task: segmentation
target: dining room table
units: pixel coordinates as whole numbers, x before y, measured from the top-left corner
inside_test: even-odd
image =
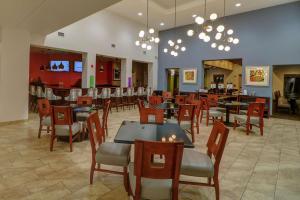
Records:
[[[224,124],[227,126],[233,127],[234,125],[234,123],[230,121],[230,111],[238,108],[239,107],[244,106],[248,106],[249,104],[244,102],[232,101],[220,101],[219,100],[218,105],[221,106],[225,107],[226,111],[226,118]]]
[[[194,145],[189,138],[184,130],[177,124],[172,123],[156,124],[143,124],[139,122],[135,121],[123,121],[114,139],[114,142],[117,143],[134,144],[135,140],[158,141],[167,142],[183,142],[185,148],[194,148]]]

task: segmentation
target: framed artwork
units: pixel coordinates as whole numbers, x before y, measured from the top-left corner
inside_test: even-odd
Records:
[[[119,81],[121,78],[121,71],[119,67],[117,66],[115,66],[113,70],[113,78],[115,81]]]
[[[184,69],[183,72],[183,83],[194,84],[198,83],[197,82],[197,69]]]
[[[269,79],[270,73],[269,75],[270,67],[268,66],[246,66],[245,71],[245,83],[246,85],[257,86],[269,86]]]

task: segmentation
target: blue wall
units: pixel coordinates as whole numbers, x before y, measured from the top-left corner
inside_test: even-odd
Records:
[[[297,2],[273,7],[245,13],[237,15],[226,17],[224,24],[230,27],[235,31],[235,35],[240,39],[239,45],[232,48],[230,52],[221,52],[216,49],[212,49],[209,44],[199,40],[197,36],[189,37],[185,33],[196,25],[190,25],[160,32],[159,56],[158,59],[159,64],[158,77],[158,89],[163,90],[167,88],[165,69],[173,67],[186,68],[198,68],[198,84],[182,84],[182,71],[180,71],[180,91],[194,91],[198,89],[201,83],[203,87],[203,73],[202,60],[238,58],[243,58],[243,80],[245,66],[254,65],[269,65],[271,71],[273,65],[290,64],[300,64],[300,1]],[[187,51],[176,57],[163,53],[163,49],[167,46],[167,42],[170,38],[174,40],[181,37],[183,44],[187,47]],[[242,86],[249,91],[254,90],[258,96],[272,97],[272,72],[271,74],[269,87],[264,87]]]

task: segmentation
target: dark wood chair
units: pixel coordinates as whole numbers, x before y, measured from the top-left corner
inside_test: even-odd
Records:
[[[163,91],[162,94],[162,96],[164,100],[168,100],[172,99],[172,93],[168,91]]]
[[[279,90],[277,91],[275,91],[274,94],[275,98],[274,100],[274,104],[275,112],[278,112],[280,110],[285,110],[289,112],[289,113],[291,112],[291,108],[289,103],[283,101],[283,96],[282,98],[281,94]]]
[[[163,124],[164,122],[164,111],[163,109],[147,108],[141,108],[140,115],[140,123],[146,123]]]
[[[180,104],[179,107],[177,115],[177,119],[168,119],[167,122],[172,123],[177,123],[187,132],[191,134],[193,143],[195,142],[194,131],[194,122],[196,105],[190,104]]]
[[[182,158],[183,150],[183,143],[170,143],[145,141],[135,140],[135,162],[129,164],[129,193],[133,196],[134,200],[147,199],[168,199],[177,200],[179,191],[178,192],[179,179],[180,167]],[[160,162],[153,159],[153,155],[164,155]]]
[[[104,128],[106,134],[108,137],[108,123],[107,125],[108,120],[108,116],[110,109],[111,101],[109,100],[105,102],[103,110],[102,119],[102,125]]]
[[[78,96],[77,99],[77,105],[84,106],[89,106],[93,104],[93,97],[87,96]]]
[[[149,104],[152,105],[158,105],[162,103],[163,103],[163,97],[159,96],[149,96]]]
[[[178,104],[185,104],[185,99],[186,97],[181,95],[177,95],[175,98],[175,103]]]
[[[264,98],[256,98],[255,101],[257,103],[263,103],[265,106],[266,102],[266,99]],[[245,114],[246,115],[248,111],[249,110],[239,110],[239,114]]]
[[[87,117],[88,119],[90,113],[88,112],[76,112],[76,120],[82,124],[82,135],[81,133],[82,139],[84,139],[86,138],[86,134],[87,124],[86,125]],[[77,105],[80,106],[92,106],[93,102],[93,97],[89,96],[78,96],[77,99]]]
[[[188,93],[190,94],[186,97],[185,102],[185,103],[190,104],[191,104],[194,99],[195,101],[195,94],[193,93]]]
[[[72,112],[71,107],[67,106],[53,106],[52,109],[52,120],[51,118],[52,123],[52,127],[50,143],[50,151],[53,151],[53,145],[54,141],[57,136],[64,137],[69,137],[70,153],[73,150],[72,145],[73,141],[79,136],[80,130],[80,124],[76,122],[74,124],[72,117]]]
[[[237,125],[242,125],[246,127],[246,132],[248,136],[250,132],[251,129],[252,131],[252,126],[256,126],[260,129],[260,133],[262,137],[263,135],[264,122],[263,120],[264,112],[264,108],[265,104],[263,103],[250,103],[248,107],[248,110],[247,115],[236,115],[234,118],[234,129],[236,129]]]
[[[111,97],[111,106],[112,108],[116,108],[116,109],[118,113],[119,108],[122,108],[124,111],[124,106],[123,99],[122,95],[121,88],[116,88],[114,93]]]
[[[51,106],[48,99],[38,99],[38,111],[40,120],[39,127],[38,138],[40,138],[42,130],[43,131],[47,131],[48,134],[50,132],[50,128],[52,124],[51,123]],[[46,126],[46,129],[43,129],[43,126]]]
[[[203,186],[214,187],[215,189],[216,200],[220,200],[219,183],[219,177],[218,179],[219,171],[219,167],[225,146],[228,136],[229,130],[222,122],[216,121],[213,126],[212,130],[207,143],[207,152],[206,154],[190,149],[184,149],[183,157],[182,161],[181,170],[181,175],[191,176],[196,177],[204,177],[209,179],[207,183],[200,182],[196,182],[180,180],[180,184],[185,184]]]
[[[194,122],[197,129],[197,134],[199,134],[200,118],[201,113],[202,101],[200,100],[193,100],[191,103],[196,106],[195,109],[195,115]]]
[[[92,160],[90,172],[90,184],[93,184],[93,177],[95,171],[104,172],[123,175],[124,187],[128,192],[128,172],[127,167],[130,161],[130,150],[131,146],[128,144],[121,144],[117,143],[105,142],[105,138],[104,127],[101,126],[100,120],[97,112],[93,112],[89,117],[87,121],[89,133],[90,142],[92,151]],[[123,170],[122,172],[110,170],[102,169],[101,164],[121,167]],[[97,168],[96,166],[97,163]]]
[[[145,106],[144,100],[140,99],[138,99],[138,106],[140,116],[141,114],[141,109],[146,107]]]
[[[223,113],[219,111],[214,109],[210,109],[210,103],[207,98],[200,98],[201,102],[201,108],[200,123],[201,123],[204,116],[206,117],[206,126],[208,126],[209,122],[209,120],[212,120],[214,122],[217,120],[221,120],[222,123],[223,121]]]

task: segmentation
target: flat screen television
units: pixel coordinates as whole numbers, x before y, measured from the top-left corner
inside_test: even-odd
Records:
[[[300,96],[300,75],[285,75],[284,80],[284,94],[286,98],[299,98]]]
[[[69,72],[69,61],[61,61],[53,60],[51,61],[50,62],[50,71],[57,72]]]
[[[82,65],[82,61],[75,61],[74,64],[74,72],[82,72],[83,66]]]

